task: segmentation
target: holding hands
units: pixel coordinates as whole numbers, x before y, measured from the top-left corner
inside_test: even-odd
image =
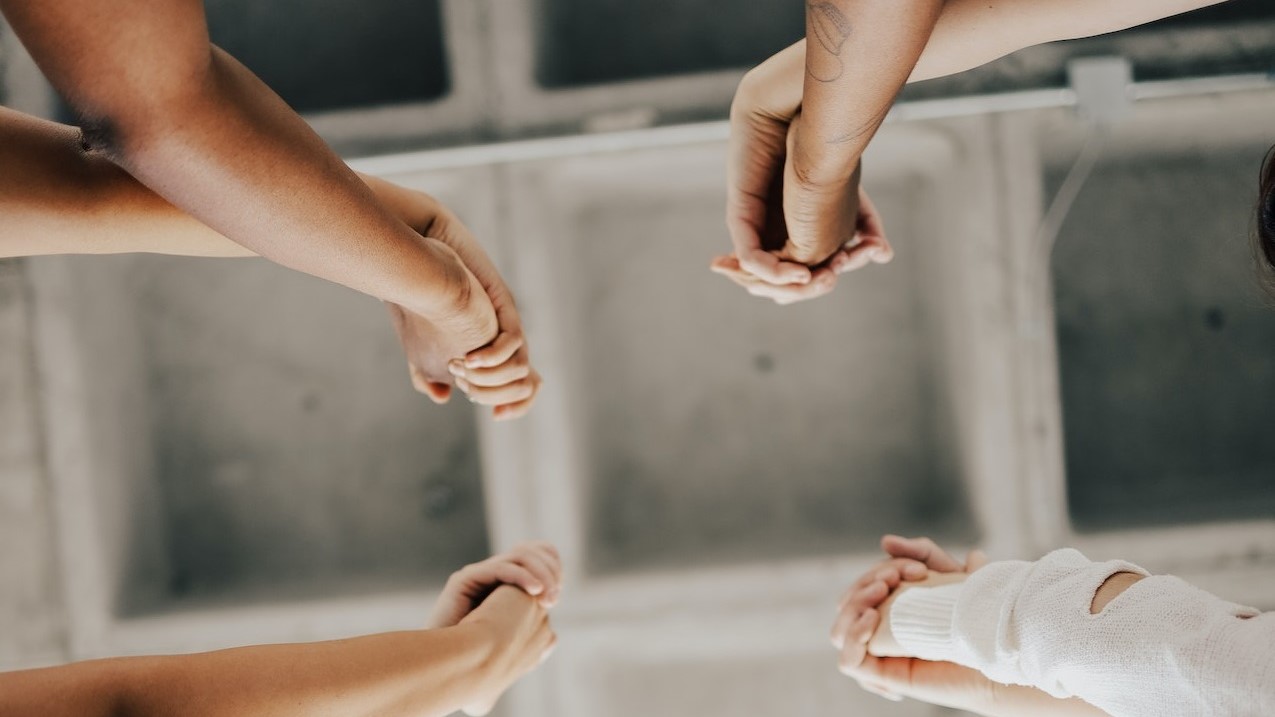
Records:
[[[728,175],[727,223],[735,253],[714,259],[711,268],[757,296],[788,304],[821,296],[834,290],[838,275],[876,263],[888,263],[893,256],[879,214],[859,184],[860,168],[855,161],[848,171],[826,163],[820,156],[808,156],[810,141],[799,141],[803,131],[801,82],[806,55],[804,41],[782,51],[746,74],[732,103]]]
[[[445,251],[456,257],[462,281],[458,281],[449,309],[425,317],[397,304],[386,303],[407,357],[412,386],[438,404],[448,402],[453,381],[474,403],[492,407],[492,415],[497,421],[518,418],[529,412],[543,380],[532,367],[520,317],[513,296],[488,255],[456,215],[429,195],[366,176],[362,179],[375,191],[379,200],[428,242],[436,242]]]
[[[475,632],[486,647],[482,677],[464,711],[471,715],[486,715],[509,687],[548,658],[557,642],[550,624],[547,610],[557,603],[561,588],[562,569],[557,550],[548,543],[534,542],[519,545],[509,551],[465,567],[450,577],[436,603],[427,625],[428,629],[459,627]]]
[[[895,701],[907,698],[993,717],[1027,714],[1057,717],[1102,717],[1102,711],[1077,699],[1060,700],[1032,687],[999,684],[977,670],[950,662],[933,662],[912,657],[894,638],[890,626],[890,610],[898,596],[909,589],[961,582],[989,562],[981,551],[972,551],[962,563],[927,538],[904,538],[887,534],[880,543],[888,557],[860,577],[842,596],[831,636],[833,644],[839,651],[839,670],[857,681],[865,690]]]

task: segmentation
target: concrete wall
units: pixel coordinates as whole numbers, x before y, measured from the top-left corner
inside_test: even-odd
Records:
[[[20,263],[0,260],[0,586],[0,668],[58,662],[67,659],[67,630],[54,536],[56,521],[53,511],[49,475],[44,462],[39,425],[40,406],[35,372],[28,288]]]

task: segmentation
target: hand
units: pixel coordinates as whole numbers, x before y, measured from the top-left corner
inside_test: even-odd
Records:
[[[497,332],[476,350],[449,353],[451,347],[439,346],[439,333],[431,322],[395,306],[390,307],[395,326],[408,357],[410,373],[414,387],[438,403],[444,403],[450,398],[450,384],[453,380],[475,403],[493,406],[492,415],[496,420],[508,420],[524,416],[531,408],[542,382],[540,375],[532,368],[520,318],[513,296],[488,256],[469,231],[452,212],[428,195],[397,186],[372,177],[363,177],[385,205],[423,236],[439,242],[457,254],[494,310]]]
[[[465,567],[451,575],[436,603],[427,626],[431,629],[449,627],[458,624],[490,595],[498,586],[507,585],[518,587],[534,598],[547,610],[556,604],[561,592],[562,567],[557,550],[550,544],[542,542],[520,544],[509,551]]]
[[[478,631],[492,650],[483,664],[485,673],[478,696],[463,710],[470,715],[486,715],[503,693],[515,682],[547,659],[556,644],[556,637],[550,626],[546,609],[521,589],[510,586],[500,586],[461,621],[459,626]]]
[[[979,551],[972,552],[965,563],[960,563],[927,538],[914,539],[886,536],[881,545],[891,557],[861,577],[843,597],[834,631],[834,643],[840,651],[839,669],[845,674],[857,680],[864,689],[894,700],[910,697],[935,704],[975,711],[985,710],[993,703],[998,687],[977,671],[949,663],[928,662],[904,656],[889,631],[889,608],[895,596],[909,587],[963,580],[968,573],[987,563],[986,557]]]
[[[860,188],[857,193],[860,209],[850,212],[854,196],[845,186],[822,190],[817,187],[835,187],[836,182],[813,183],[809,176],[800,181],[789,148],[798,131],[805,58],[804,40],[784,50],[749,72],[741,83],[731,109],[731,129],[728,174],[727,226],[735,249],[734,257],[720,257],[712,263],[714,271],[727,275],[751,293],[787,304],[824,295],[834,289],[836,276],[874,262],[885,263],[893,257],[877,212]],[[807,210],[817,212],[807,217],[796,215]],[[822,215],[830,206],[837,211]]]
[[[770,299],[782,306],[815,298],[829,293],[835,288],[838,276],[864,267],[871,263],[885,263],[893,258],[893,251],[888,242],[881,217],[867,193],[860,187],[856,238],[822,266],[815,268],[808,283],[774,284],[766,281],[744,268],[737,255],[724,255],[715,258],[709,267],[712,271],[729,279],[753,295]]]

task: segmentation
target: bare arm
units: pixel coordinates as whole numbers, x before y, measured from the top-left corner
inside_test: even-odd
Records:
[[[1050,42],[1088,37],[1122,30],[1192,10],[1221,3],[1226,0],[1124,0],[1112,3],[1107,0],[947,0],[943,12],[908,82],[915,82],[953,74],[977,67],[1021,49]]]
[[[392,633],[330,642],[249,647],[183,656],[108,659],[0,675],[0,716],[45,714],[49,717],[156,717],[180,714],[235,717],[299,715],[445,715],[464,706],[478,690],[478,669],[483,661],[485,648],[479,635],[456,627],[446,630]]]
[[[79,129],[0,109],[0,188],[0,257],[58,254],[100,254],[142,252],[219,257],[252,256],[251,250],[229,240],[146,188],[100,153],[82,148]],[[469,354],[478,364],[450,370],[471,400],[492,407],[497,420],[516,418],[530,410],[542,380],[532,366],[514,299],[487,254],[458,219],[431,196],[374,177],[359,176],[383,207],[411,230],[454,251],[479,284],[494,309],[502,331],[492,344]],[[450,392],[444,368],[460,348],[434,323],[391,304],[392,318],[407,355],[413,386],[436,401],[446,399]]]
[[[432,629],[389,633],[326,642],[256,646],[189,655],[94,660],[65,666],[0,674],[0,717],[165,717],[189,714],[204,717],[440,717],[460,709],[484,714],[511,684],[543,661],[556,641],[545,610],[558,598],[561,568],[552,546],[531,543],[460,570],[448,582],[430,620]]]
[[[442,245],[422,238],[378,203],[370,191],[292,110],[243,66],[210,44],[200,0],[124,0],[107,4],[85,0],[0,0],[0,8],[43,70],[84,121],[87,142],[167,200],[230,239],[271,260],[399,304],[427,317],[482,303],[459,260]],[[495,323],[488,305],[486,325],[473,330],[474,348],[495,336]]]
[[[1115,4],[1106,0],[945,0],[937,10],[930,3],[894,3],[877,18],[867,14],[873,4],[821,4],[816,0],[810,7],[808,37],[773,56],[746,74],[732,103],[727,222],[741,272],[723,272],[753,293],[788,302],[820,296],[833,288],[837,273],[887,261],[893,255],[884,237],[855,234],[850,177],[865,146],[885,116],[900,85],[964,71],[1032,45],[1111,32],[1220,2],[1216,0],[1129,0]],[[774,179],[783,172],[782,206],[791,245],[789,252],[769,253],[763,236],[777,223],[771,216],[779,205]],[[805,266],[832,255],[831,269]],[[860,240],[834,255],[841,242]]]
[[[801,130],[793,140],[793,175],[800,180],[818,185],[847,182],[856,168],[859,157],[915,67],[944,5],[943,0],[809,0],[807,7],[807,32]]]
[[[83,150],[80,130],[0,108],[0,183],[0,257],[64,254],[101,254],[144,252],[197,256],[254,256],[252,251],[227,239],[143,186],[103,155]]]

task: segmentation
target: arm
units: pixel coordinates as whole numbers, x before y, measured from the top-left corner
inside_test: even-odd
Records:
[[[325,642],[247,647],[192,655],[95,660],[67,666],[0,674],[0,717],[41,714],[50,717],[154,717],[195,713],[210,717],[368,716],[439,717],[463,708],[483,714],[513,682],[544,660],[555,641],[546,613],[547,596],[559,593],[560,571],[556,553],[547,544],[528,544],[459,571],[448,581],[426,630],[398,632]]]
[[[80,132],[76,128],[38,119],[0,107],[0,165],[6,169],[0,173],[0,257],[70,254],[104,254],[142,252],[215,257],[254,256],[252,251],[223,237],[143,186],[103,155],[85,152],[80,145]]]
[[[97,660],[71,666],[0,674],[0,714],[58,717],[146,717],[187,713],[197,704],[199,714],[210,717],[268,715],[444,715],[461,708],[479,688],[478,670],[492,646],[480,632],[461,628],[428,632],[404,632],[301,645],[256,646],[195,655]]]
[[[755,294],[789,303],[822,295],[833,288],[836,275],[874,263],[887,263],[893,254],[883,235],[862,232],[850,237],[849,206],[821,200],[813,190],[795,193],[793,178],[823,179],[828,187],[855,168],[859,155],[885,114],[893,94],[882,105],[883,87],[893,84],[896,74],[869,84],[870,102],[860,99],[861,86],[844,83],[820,83],[807,73],[807,64],[825,63],[831,54],[816,40],[819,57],[807,58],[808,39],[792,45],[750,71],[742,80],[732,105],[728,189],[727,222],[741,273],[732,271],[728,260],[718,259],[714,267]],[[1222,1],[1218,0],[1130,0],[1116,4],[1100,0],[946,0],[906,81],[914,82],[965,71],[1027,46],[1112,32]],[[791,221],[793,208],[808,206],[824,215],[823,224],[841,230],[808,232],[799,241],[821,248],[811,255],[766,253],[766,233],[776,222],[769,216],[779,210],[774,178],[783,171],[783,208]],[[820,112],[828,92],[857,107],[818,132],[826,137],[850,137],[862,130],[858,137],[827,148],[812,140],[806,124]],[[823,240],[851,239],[851,243],[825,266],[812,270],[802,262],[829,251]],[[847,47],[864,40],[851,24]],[[814,160],[826,165],[807,171],[800,163]],[[824,90],[817,98],[808,94],[810,84]],[[803,147],[795,156],[788,150],[790,141]]]
[[[808,269],[829,259],[855,236],[859,210],[859,158],[915,64],[943,5],[942,0],[807,0],[807,47],[801,66],[785,67],[803,73],[796,77],[783,75],[803,104],[800,115],[794,111],[779,118],[752,113],[749,103],[741,103],[743,87],[731,109],[733,136],[728,173],[728,225],[741,268],[770,283],[808,285],[819,279]],[[776,196],[782,196],[782,229],[776,219]],[[782,166],[781,187],[774,181]]]
[[[866,690],[894,700],[908,698],[991,717],[1018,717],[1029,714],[1044,717],[1105,717],[1106,713],[1078,699],[1059,699],[1032,687],[997,684],[975,669],[948,662],[928,661],[911,657],[898,647],[889,632],[889,614],[893,598],[911,587],[938,586],[963,582],[967,575],[986,564],[986,557],[979,551],[972,552],[964,563],[958,562],[927,539],[906,540],[888,535],[882,543],[892,557],[870,570],[849,589],[840,604],[838,618],[832,630],[832,642],[839,651],[839,669]]]
[[[953,585],[902,589],[880,622],[889,628],[872,652],[892,653],[891,638],[902,654],[935,661],[948,661],[978,670],[997,683],[1032,686],[1059,698],[1078,697],[1110,713],[1123,715],[1202,714],[1267,714],[1275,710],[1275,696],[1268,687],[1275,671],[1275,618],[1219,599],[1170,576],[1149,577],[1137,567],[1122,562],[1092,563],[1074,550],[1059,550],[1034,563],[1011,561],[992,563]]]
[[[0,0],[0,8],[49,79],[84,121],[86,145],[100,151],[156,193],[226,237],[271,260],[390,301],[428,318],[451,316],[450,335],[466,351],[487,343],[496,335],[491,306],[454,254],[438,242],[422,238],[383,207],[371,192],[292,110],[238,62],[210,44],[201,4],[198,0],[126,0],[105,5],[91,0]]]
[[[0,176],[0,257],[58,254],[101,254],[139,252],[218,257],[253,256],[252,252],[218,233],[146,188],[100,153],[83,150],[78,129],[38,119],[0,107],[0,166],[7,168]],[[454,347],[435,324],[391,303],[392,318],[408,357],[413,386],[435,400],[446,400],[450,387],[426,369],[451,363],[450,373],[472,401],[491,406],[498,421],[522,416],[530,409],[542,381],[532,367],[514,299],[489,257],[456,216],[430,196],[372,177],[359,175],[381,205],[411,230],[454,251],[480,285],[495,311],[501,333],[491,345],[471,352],[462,363],[449,353]]]

